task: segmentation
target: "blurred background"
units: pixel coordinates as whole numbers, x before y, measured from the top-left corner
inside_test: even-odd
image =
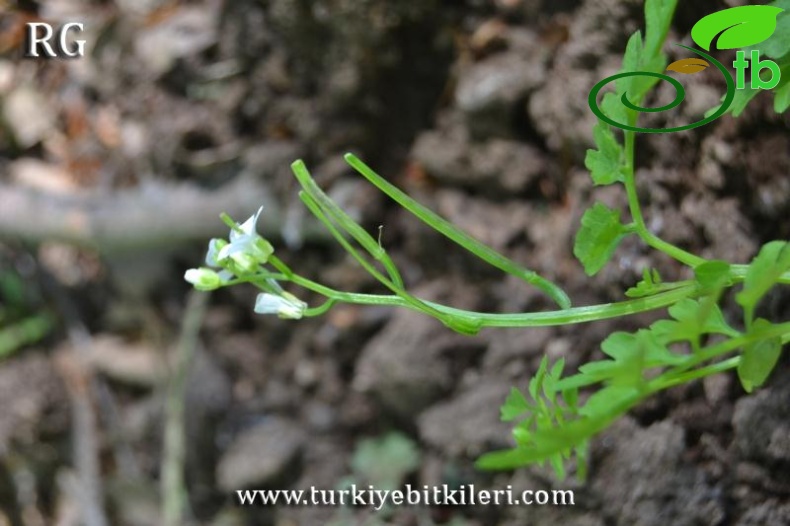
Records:
[[[376,292],[378,287],[318,226],[301,205],[288,164],[301,157],[331,196],[384,242],[417,295],[463,308],[514,313],[554,308],[541,294],[485,266],[386,200],[346,166],[341,155],[351,150],[399,187],[483,241],[564,286],[577,306],[619,300],[649,266],[669,280],[684,278],[681,267],[629,238],[598,277],[587,279],[571,250],[580,215],[595,199],[626,208],[620,188],[594,189],[583,164],[595,119],[586,102],[591,85],[618,70],[628,36],[643,25],[641,0],[193,0],[49,0],[0,3],[0,525],[435,525],[790,525],[790,385],[786,358],[766,388],[748,397],[728,374],[656,396],[594,441],[589,482],[559,481],[541,467],[494,474],[477,472],[472,461],[485,451],[510,445],[509,427],[499,422],[499,407],[513,384],[523,388],[544,354],[567,361],[570,371],[597,353],[600,341],[613,330],[636,330],[662,313],[560,329],[486,330],[476,337],[458,336],[431,319],[396,309],[338,306],[322,317],[293,322],[253,314],[255,289],[241,286],[207,295],[193,294],[182,273],[202,263],[208,239],[227,234],[220,211],[240,221],[265,204],[259,228],[294,271],[342,290]],[[773,115],[771,97],[763,94],[736,120],[729,116],[690,132],[638,137],[638,181],[649,227],[664,239],[706,256],[747,263],[761,243],[790,236],[790,137],[787,116]],[[575,507],[402,507],[379,512],[353,507],[239,507],[234,491],[245,488],[342,488],[352,483],[385,489],[406,484],[475,484],[478,488],[576,489]],[[84,23],[85,57],[64,59],[24,58],[24,32],[27,22]],[[689,80],[686,105],[666,122],[687,122],[718,102],[724,86],[711,70]],[[709,12],[744,2],[681,2],[668,41],[688,44],[691,25]],[[788,297],[777,295],[769,305],[776,317],[787,313]]]

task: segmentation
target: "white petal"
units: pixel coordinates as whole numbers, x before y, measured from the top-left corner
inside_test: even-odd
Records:
[[[230,238],[231,241],[234,241],[235,237],[245,235],[249,236],[257,233],[256,228],[258,218],[264,208],[261,206],[256,213],[246,220],[243,224],[238,225],[242,232],[237,232],[234,230],[231,231]]]
[[[282,297],[267,293],[261,293],[257,295],[254,311],[259,314],[278,314],[280,311],[287,303]]]
[[[194,284],[198,283],[202,275],[200,269],[195,268],[191,268],[186,271],[184,275],[184,279],[188,282],[194,285]]]

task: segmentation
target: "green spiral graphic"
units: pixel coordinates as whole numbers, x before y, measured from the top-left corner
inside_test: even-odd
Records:
[[[599,92],[609,83],[618,79],[635,76],[646,76],[655,77],[671,83],[675,89],[676,93],[673,101],[663,106],[654,108],[643,107],[632,103],[627,97],[627,92],[622,95],[621,101],[625,107],[641,113],[666,111],[674,108],[683,102],[685,98],[685,90],[680,82],[666,74],[650,72],[624,72],[606,78],[597,83],[590,92],[588,100],[591,109],[598,118],[612,126],[628,131],[647,133],[665,133],[682,131],[692,129],[709,123],[719,118],[728,110],[735,96],[735,82],[731,75],[721,63],[706,53],[680,44],[675,44],[703,57],[716,66],[724,76],[727,86],[727,92],[723,102],[717,111],[706,118],[690,124],[671,128],[644,128],[618,122],[605,115],[598,105],[597,101]]]

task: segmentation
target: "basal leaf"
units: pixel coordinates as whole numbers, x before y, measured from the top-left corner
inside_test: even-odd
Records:
[[[601,203],[597,203],[586,211],[581,220],[581,227],[577,234],[574,246],[574,255],[579,259],[588,275],[594,275],[608,262],[618,245],[627,232],[626,228],[620,221],[620,212],[610,209]]]
[[[597,150],[588,149],[585,161],[585,166],[590,172],[595,185],[606,185],[624,181],[623,166],[624,150],[615,137],[609,125],[600,121],[593,129],[593,135]]]
[[[758,44],[771,37],[777,26],[777,15],[782,12],[781,8],[770,6],[751,5],[731,8],[712,13],[698,21],[692,29],[691,36],[696,44],[708,51],[718,35],[717,49],[728,49],[741,48]]]
[[[790,269],[790,245],[784,241],[773,241],[764,245],[748,267],[744,282],[743,290],[736,295],[736,300],[745,310],[750,311],[754,309],[759,301],[774,285],[782,274]]]
[[[740,381],[746,391],[751,393],[754,388],[759,387],[765,382],[776,365],[781,352],[781,341],[778,337],[758,341],[746,346],[741,355],[741,359],[737,370]],[[773,324],[763,319],[756,319],[752,327],[754,331],[764,330]]]

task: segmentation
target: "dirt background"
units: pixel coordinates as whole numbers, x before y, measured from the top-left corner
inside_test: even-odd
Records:
[[[417,294],[459,307],[500,312],[551,309],[545,297],[490,269],[417,222],[352,174],[340,156],[351,150],[410,194],[493,247],[564,286],[577,306],[619,300],[649,266],[671,280],[685,277],[682,267],[629,238],[598,277],[587,279],[571,251],[580,216],[594,199],[625,208],[625,194],[618,188],[594,189],[582,163],[595,120],[586,103],[591,85],[616,71],[628,36],[642,25],[642,2],[627,0],[437,0],[105,1],[53,0],[4,5],[0,18],[0,270],[4,283],[22,283],[14,302],[17,316],[48,313],[57,320],[48,336],[2,360],[0,375],[0,525],[81,524],[158,525],[164,396],[189,290],[182,272],[201,263],[208,238],[226,233],[216,214],[224,210],[240,221],[265,202],[261,228],[296,272],[344,290],[375,292],[378,287],[318,228],[299,203],[288,164],[302,157],[325,189],[373,233],[382,225],[382,240]],[[543,467],[490,475],[473,469],[479,453],[509,445],[509,428],[498,421],[498,409],[512,384],[523,388],[543,355],[566,358],[570,371],[596,354],[599,342],[613,330],[635,330],[663,313],[565,328],[530,330],[486,330],[474,338],[454,334],[432,319],[394,309],[339,306],[320,318],[291,322],[254,315],[255,290],[242,286],[213,293],[186,382],[187,523],[218,525],[429,524],[524,526],[790,525],[790,371],[785,358],[766,388],[746,397],[733,374],[718,376],[651,399],[594,441],[588,484],[557,480]],[[728,117],[689,132],[638,137],[638,185],[649,227],[664,239],[705,256],[747,263],[762,243],[790,236],[790,137],[787,117],[772,114],[770,95],[760,95],[738,121]],[[365,508],[238,507],[232,492],[242,488],[338,488],[348,484],[474,484],[479,488],[576,489],[575,507],[404,507],[377,514]],[[55,22],[85,22],[88,56],[69,60],[22,59],[21,27],[38,17]],[[688,122],[718,101],[723,85],[712,71],[687,81],[688,102],[664,123]],[[681,2],[668,41],[690,45],[689,29],[703,15],[739,2]],[[774,320],[786,319],[790,301],[777,293],[765,307]],[[5,285],[4,307],[12,303]]]

